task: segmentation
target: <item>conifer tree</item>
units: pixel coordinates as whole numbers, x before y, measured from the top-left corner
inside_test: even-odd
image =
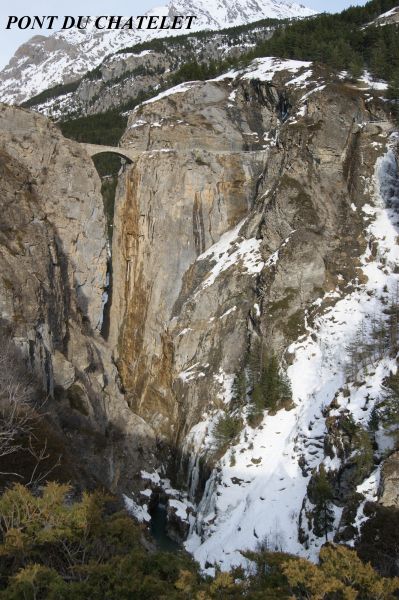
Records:
[[[286,374],[281,371],[276,354],[265,354],[252,359],[252,374],[254,382],[251,399],[252,401],[252,408],[251,415],[253,421],[256,421],[266,408],[273,413],[280,408],[289,404],[292,398],[292,394],[290,382]]]
[[[323,464],[321,464],[318,472],[314,476],[313,487],[312,491],[315,504],[314,515],[314,533],[320,537],[325,536],[326,542],[328,542],[328,533],[333,530],[334,518],[334,513],[332,507],[332,503],[333,495],[332,488]]]
[[[348,70],[351,77],[356,80],[360,78],[362,76],[364,69],[364,64],[363,60],[361,56],[357,54],[355,54],[349,64]]]
[[[241,405],[245,403],[247,391],[247,380],[246,373],[245,369],[243,369],[235,376],[232,388],[232,399],[234,405]]]
[[[392,72],[389,78],[389,84],[387,93],[388,97],[391,101],[391,109],[392,115],[398,125],[399,123],[399,65]]]

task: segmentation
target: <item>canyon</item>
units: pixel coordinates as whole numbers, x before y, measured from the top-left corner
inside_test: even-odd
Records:
[[[119,172],[110,240],[101,193],[101,182],[91,157],[102,150],[66,139],[46,116],[3,104],[0,111],[1,197],[3,218],[0,233],[1,319],[11,325],[13,339],[47,392],[47,408],[73,462],[79,462],[85,486],[100,484],[123,497],[132,514],[146,523],[159,497],[166,504],[170,531],[204,567],[246,565],[240,550],[255,550],[263,540],[279,549],[314,559],[325,540],[315,527],[313,486],[321,465],[328,471],[333,489],[331,538],[357,544],[367,501],[397,507],[397,451],[385,423],[370,429],[370,420],[380,404],[386,378],[397,372],[396,355],[389,345],[353,366],[350,344],[371,344],[378,323],[389,321],[388,309],[395,303],[398,283],[398,137],[383,91],[371,83],[356,82],[314,63],[263,57],[211,80],[182,83],[138,105],[129,114],[119,153],[126,158]],[[256,423],[251,422],[251,385],[238,392],[238,379],[247,377],[251,364],[262,362],[263,352],[277,357],[292,386],[292,399],[288,405],[264,411]],[[241,425],[222,445],[216,434],[221,420],[230,418]],[[373,447],[365,447],[365,431]]]

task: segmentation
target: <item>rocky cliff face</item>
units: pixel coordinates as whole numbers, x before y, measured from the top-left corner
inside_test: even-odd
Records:
[[[176,435],[180,410],[193,410],[191,403],[176,404],[175,398],[181,396],[181,390],[174,390],[177,375],[191,364],[198,340],[193,339],[182,355],[176,356],[176,340],[184,346],[189,325],[195,335],[197,318],[189,315],[180,323],[180,318],[185,302],[192,294],[189,286],[201,283],[201,276],[194,272],[196,259],[248,215],[255,198],[257,181],[263,170],[265,153],[246,150],[252,143],[254,133],[249,123],[250,113],[241,113],[239,121],[228,119],[225,112],[229,91],[224,85],[211,82],[190,86],[186,93],[176,93],[159,102],[147,104],[133,115],[122,143],[128,147],[143,151],[142,158],[127,172],[126,185],[116,203],[115,230],[113,245],[113,268],[114,288],[111,313],[111,336],[124,384],[134,406],[153,423],[157,422],[171,440]],[[212,307],[200,297],[196,303],[204,313],[201,318],[205,327],[208,322],[208,311],[216,309],[219,301],[222,315],[223,301],[210,298]],[[263,118],[273,121],[277,118],[266,108]],[[233,337],[238,345],[244,338],[238,331]],[[208,260],[203,259],[202,276],[207,273]],[[246,300],[241,308],[245,312]],[[247,284],[252,280],[248,273]]]
[[[240,56],[255,44],[270,37],[274,29],[267,20],[261,24],[253,24],[241,31],[228,30],[218,33],[181,36],[171,43],[167,40],[161,40],[157,43],[144,49],[139,45],[128,48],[123,52],[111,53],[93,70],[84,75],[72,89],[62,86],[48,93],[31,98],[26,105],[37,111],[58,120],[62,120],[79,115],[91,115],[114,109],[121,110],[137,103],[147,95],[151,95],[154,90],[171,87],[168,83],[183,65],[191,62],[208,64],[212,61],[222,61]]]
[[[212,81],[181,84],[132,110],[121,145],[141,155],[120,173],[115,205],[112,250],[112,289],[108,300],[109,334],[106,341],[100,335],[107,255],[99,180],[90,159],[77,144],[66,141],[44,118],[3,106],[1,125],[5,223],[1,245],[3,287],[0,296],[3,318],[14,323],[16,338],[45,380],[55,415],[84,458],[86,470],[115,490],[137,492],[129,503],[137,517],[148,519],[148,508],[160,494],[169,495],[168,518],[188,538],[187,547],[204,566],[219,562],[225,569],[244,561],[240,551],[263,545],[315,558],[326,536],[356,544],[368,502],[380,500],[384,506],[396,505],[397,461],[386,399],[387,378],[397,372],[398,198],[397,139],[382,93],[348,81],[309,63],[266,58]],[[276,357],[291,383],[293,397],[281,405],[263,405],[254,420],[256,370],[263,372],[264,356]],[[319,479],[325,475],[330,488],[328,523],[320,524]],[[167,475],[182,491],[172,490]]]
[[[11,325],[14,339],[41,380],[49,399],[46,407],[64,432],[66,453],[80,463],[88,481],[100,482],[116,490],[130,491],[136,472],[124,463],[127,456],[139,467],[141,461],[151,460],[153,434],[149,427],[129,411],[116,383],[116,371],[106,347],[99,333],[102,317],[107,258],[105,223],[99,178],[89,157],[79,145],[64,139],[55,126],[41,116],[2,105],[0,113],[1,191],[2,218],[0,252],[1,270],[0,305],[2,319]]]
[[[360,130],[362,103],[359,92],[349,88],[333,104],[312,80],[308,100],[300,101],[308,88],[300,84],[302,76],[311,80],[314,76],[307,63],[270,63],[270,75],[278,71],[273,85],[249,73],[204,83],[184,84],[133,111],[121,145],[143,152],[141,159],[129,169],[117,203],[113,249],[114,291],[112,299],[111,336],[124,383],[132,395],[132,403],[151,419],[161,413],[163,426],[175,426],[176,416],[171,418],[174,395],[195,393],[196,401],[184,400],[184,409],[195,414],[184,426],[189,428],[223,391],[223,386],[238,370],[253,326],[279,351],[300,333],[304,307],[311,301],[335,289],[341,279],[348,282],[357,275],[355,259],[364,249],[360,219],[353,212],[346,179],[355,157],[351,154]],[[159,376],[156,365],[173,377],[168,387],[154,385]],[[275,253],[280,250],[279,269],[272,269]],[[346,125],[336,132],[333,124],[336,118]],[[317,173],[311,178],[311,190],[307,180],[310,167]],[[331,94],[335,93],[338,84],[330,81]],[[357,224],[358,236],[352,233]]]
[[[316,502],[312,489],[320,464],[325,465],[334,493],[332,531],[346,539],[357,539],[365,500],[378,497],[379,463],[386,449],[368,429],[372,411],[378,404],[384,379],[397,366],[390,349],[370,363],[379,374],[362,388],[357,375],[348,374],[348,345],[368,326],[374,314],[384,319],[384,308],[396,285],[395,251],[387,243],[396,228],[392,198],[396,197],[392,128],[379,95],[304,63],[266,59],[255,62],[249,69],[208,82],[183,84],[133,110],[121,145],[142,151],[142,157],[127,170],[117,198],[113,250],[114,286],[112,297],[110,342],[130,407],[151,424],[178,455],[181,480],[188,486],[191,502],[202,498],[194,517],[192,504],[184,511],[190,532],[188,547],[204,565],[216,561],[227,567],[242,561],[239,549],[255,547],[261,539],[277,539],[276,547],[313,557],[324,538],[316,525]],[[237,398],[237,379],[261,350],[281,357],[293,387],[293,404],[250,425],[250,396]],[[216,433],[221,418],[240,419],[242,432],[221,448]],[[355,458],[365,452],[366,437],[375,446],[364,465]],[[344,419],[355,422],[356,434],[344,437]],[[390,191],[380,185],[388,168],[393,170]],[[342,508],[351,501],[352,517]],[[385,218],[387,235],[380,230]]]

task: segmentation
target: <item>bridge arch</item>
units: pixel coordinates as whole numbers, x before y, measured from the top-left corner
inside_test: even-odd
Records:
[[[85,143],[80,143],[85,149],[89,156],[93,158],[95,156],[106,153],[110,153],[115,154],[127,160],[131,163],[135,161],[138,157],[139,153],[135,150],[130,150],[125,148]]]

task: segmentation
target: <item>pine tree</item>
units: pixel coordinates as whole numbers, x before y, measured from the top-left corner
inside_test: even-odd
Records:
[[[328,542],[328,533],[333,530],[334,518],[334,513],[332,507],[333,491],[323,464],[321,464],[318,471],[313,477],[313,481],[312,492],[315,505],[315,508],[313,512],[314,526],[313,528],[316,535],[320,537],[325,536],[326,542]]]
[[[390,75],[389,80],[389,84],[387,94],[388,98],[391,100],[391,113],[397,124],[399,124],[399,67],[395,67]]]
[[[259,417],[266,408],[272,413],[285,406],[286,407],[291,403],[292,397],[292,392],[290,382],[286,374],[281,371],[276,354],[266,354],[263,356],[254,358],[253,362],[252,375],[254,379],[254,383],[251,397],[252,403],[252,409],[250,413],[252,421],[255,422],[259,420]]]
[[[232,398],[234,406],[239,406],[245,403],[247,392],[247,378],[246,374],[245,369],[243,369],[235,376],[232,388]]]
[[[355,54],[351,60],[349,64],[348,70],[350,75],[353,79],[357,80],[362,76],[364,69],[364,64],[363,60],[361,56],[357,54]]]

